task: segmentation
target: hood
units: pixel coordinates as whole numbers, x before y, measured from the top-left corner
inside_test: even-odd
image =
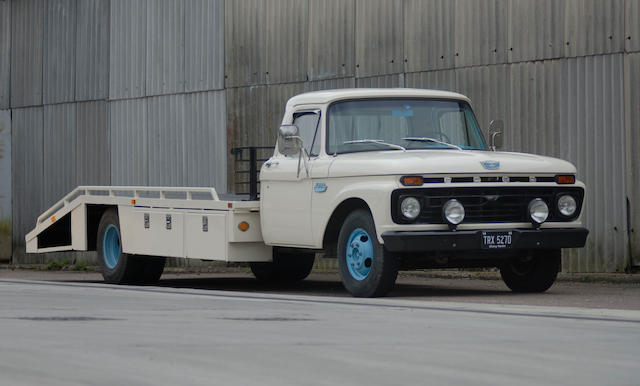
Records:
[[[370,175],[397,175],[414,174],[418,175],[435,174],[520,174],[524,175],[539,174],[576,174],[576,168],[569,162],[555,158],[524,153],[481,151],[476,151],[437,149],[438,150],[375,151],[341,154],[336,156],[330,167],[329,177],[346,177]],[[481,164],[486,161],[499,161],[499,168],[488,170]]]

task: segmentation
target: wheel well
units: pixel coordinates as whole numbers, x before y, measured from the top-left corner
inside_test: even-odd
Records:
[[[87,205],[87,233],[88,251],[95,251],[97,244],[97,234],[98,228],[101,218],[105,211],[111,208],[116,208],[117,211],[117,206],[113,205]]]
[[[340,203],[333,212],[325,229],[323,241],[323,247],[325,251],[325,257],[333,258],[337,258],[337,241],[341,226],[348,215],[356,209],[363,209],[371,213],[370,209],[366,202],[359,198],[351,198]]]

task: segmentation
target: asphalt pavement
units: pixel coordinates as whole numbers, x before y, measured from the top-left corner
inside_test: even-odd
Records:
[[[447,289],[432,286],[414,288],[415,284],[400,284],[400,295],[379,299],[356,299],[344,295],[333,280],[312,280],[295,291],[249,285],[246,278],[170,278],[153,287],[111,286],[90,280],[38,281],[9,278],[4,274],[0,280],[0,384],[5,385],[358,385],[452,384],[495,385],[637,385],[640,353],[640,311],[631,307],[624,309],[495,303],[481,301],[498,295],[489,290],[464,289],[473,301],[450,301],[457,296],[416,296],[422,290],[446,293]]]

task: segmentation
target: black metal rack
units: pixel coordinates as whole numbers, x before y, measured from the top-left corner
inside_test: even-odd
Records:
[[[258,158],[258,151],[268,149],[273,151],[273,147],[251,147],[240,147],[232,148],[230,152],[234,157],[235,164],[243,166],[239,169],[235,169],[233,174],[237,176],[245,174],[249,174],[249,181],[236,181],[234,185],[239,186],[249,185],[249,193],[243,192],[237,194],[249,194],[249,200],[257,200],[259,197],[259,193],[258,186],[259,182],[258,175],[259,171],[258,162],[265,162],[269,157]],[[245,166],[248,162],[248,169]]]

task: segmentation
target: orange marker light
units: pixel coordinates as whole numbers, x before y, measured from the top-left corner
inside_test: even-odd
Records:
[[[132,199],[131,202],[132,205],[135,205],[136,204],[136,200],[134,199]]]
[[[245,221],[243,221],[238,224],[238,229],[244,232],[248,230],[249,228],[249,224]]]
[[[55,216],[51,216],[51,222],[55,222]]]
[[[401,183],[406,186],[418,186],[423,184],[423,180],[421,176],[405,176],[401,178]]]
[[[559,175],[555,177],[558,184],[574,184],[575,182],[575,176],[573,175]]]

